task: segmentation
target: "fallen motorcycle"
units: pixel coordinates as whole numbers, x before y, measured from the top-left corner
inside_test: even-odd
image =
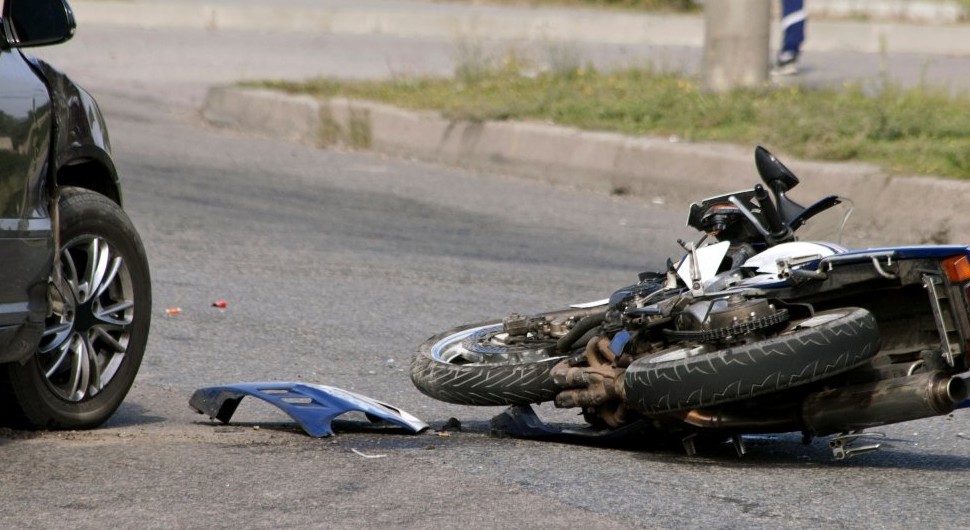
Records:
[[[805,208],[787,196],[800,180],[765,148],[757,147],[754,160],[764,185],[691,204],[687,224],[703,233],[698,242],[680,242],[686,255],[664,271],[640,273],[638,283],[616,291],[606,300],[535,315],[512,314],[500,320],[462,326],[434,336],[419,347],[410,367],[411,380],[423,394],[455,404],[524,406],[549,401],[562,408],[578,408],[590,425],[604,431],[621,429],[635,422],[647,426],[647,435],[680,440],[691,453],[695,437],[733,438],[740,454],[744,452],[743,434],[802,432],[807,444],[813,437],[830,436],[833,455],[839,459],[879,447],[861,444],[867,428],[947,414],[966,401],[970,330],[970,248],[963,246],[906,246],[849,251],[838,244],[795,237],[799,230],[841,213],[835,223],[840,229],[848,215],[847,200],[831,195]]]

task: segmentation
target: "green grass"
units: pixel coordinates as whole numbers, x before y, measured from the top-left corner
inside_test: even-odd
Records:
[[[613,131],[635,135],[675,136],[688,141],[716,141],[750,145],[761,144],[805,159],[874,162],[897,174],[917,174],[970,178],[970,97],[934,88],[904,89],[887,83],[855,84],[829,89],[810,89],[797,86],[736,91],[720,95],[702,91],[695,80],[669,74],[636,69],[605,73],[584,67],[524,76],[522,66],[512,57],[498,68],[462,68],[455,79],[429,78],[399,79],[383,82],[343,82],[321,79],[303,83],[265,82],[261,86],[325,97],[341,96],[384,102],[411,109],[434,109],[455,120],[540,120],[587,129]]]

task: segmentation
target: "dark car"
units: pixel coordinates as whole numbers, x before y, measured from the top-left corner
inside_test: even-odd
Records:
[[[150,326],[151,296],[149,268],[140,237],[122,208],[122,195],[104,120],[94,98],[49,64],[22,53],[21,48],[66,42],[74,33],[74,15],[64,0],[4,0],[0,37],[0,425],[22,428],[89,428],[101,424],[119,407],[134,380],[144,352]]]

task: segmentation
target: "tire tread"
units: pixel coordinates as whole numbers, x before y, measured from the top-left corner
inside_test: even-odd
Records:
[[[754,343],[715,351],[687,358],[663,362],[650,362],[650,358],[643,358],[630,365],[625,376],[626,398],[636,409],[646,413],[662,413],[714,406],[774,392],[820,380],[854,368],[868,361],[879,350],[879,335],[875,318],[863,308],[842,308],[843,316],[815,327],[801,329]]]
[[[494,406],[537,403],[552,400],[559,390],[550,375],[550,369],[562,359],[556,358],[528,363],[506,364],[452,364],[439,361],[432,357],[431,350],[439,341],[457,332],[485,324],[473,324],[453,329],[432,337],[419,347],[410,366],[410,376],[412,381],[421,392],[435,399],[456,404],[483,406]]]

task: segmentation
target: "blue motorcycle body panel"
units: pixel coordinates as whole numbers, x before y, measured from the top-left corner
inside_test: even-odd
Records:
[[[940,259],[961,254],[970,254],[970,247],[957,245],[928,245],[924,246],[907,246],[874,248],[848,251],[838,255],[839,262],[851,262],[853,258],[858,258],[859,262],[866,261],[874,257],[881,257],[890,255],[895,259],[903,260],[916,259]]]
[[[963,255],[970,256],[970,247],[959,245],[924,245],[916,246],[884,247],[845,251],[801,264],[799,268],[816,272],[824,263],[834,266],[869,262],[875,259],[884,261],[888,259],[893,260],[942,259],[954,256]],[[791,283],[772,274],[763,274],[743,281],[739,285],[748,288],[773,289],[790,287]]]
[[[325,437],[333,434],[332,421],[340,415],[354,411],[364,412],[372,422],[382,420],[415,433],[423,431],[428,425],[410,414],[388,404],[368,397],[335,387],[292,382],[260,382],[208,387],[197,390],[190,399],[190,407],[201,413],[227,424],[244,396],[251,396],[276,406],[296,421],[311,437]]]

